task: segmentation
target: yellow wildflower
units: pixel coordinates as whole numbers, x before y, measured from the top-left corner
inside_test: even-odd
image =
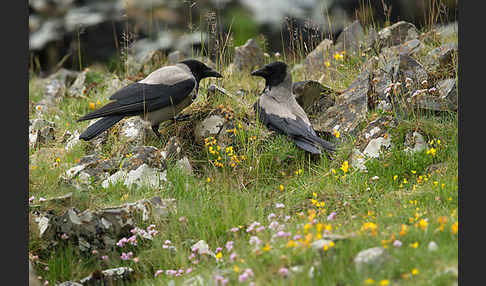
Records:
[[[344,161],[340,169],[345,173],[347,173],[349,169],[349,166],[348,161]]]
[[[263,251],[267,252],[270,251],[271,247],[270,244],[266,244],[264,248],[263,247]]]
[[[397,181],[398,175],[394,175],[393,178],[394,182],[396,179]]]
[[[425,230],[426,226],[427,228],[428,222],[424,219],[423,218],[419,221],[418,226],[423,230]]]
[[[211,178],[208,177],[207,179],[207,183],[210,183],[211,182]]]
[[[236,265],[233,266],[233,270],[236,274],[237,273],[240,271],[240,268]]]
[[[329,61],[325,61],[325,65],[328,69],[330,66],[330,61],[328,60]]]
[[[364,285],[371,285],[375,283],[375,281],[371,278],[367,278],[369,279],[366,279],[364,283],[366,284]]]
[[[413,268],[415,269],[412,269],[411,274],[415,276],[416,275],[420,272],[419,271],[417,268]]]
[[[381,280],[378,285],[383,286],[389,285],[389,280]]]
[[[95,109],[95,103],[94,102],[90,102],[89,104],[89,108],[91,109]]]
[[[458,223],[457,221],[453,223],[451,227],[451,230],[454,235],[457,234],[458,230]]]
[[[409,247],[416,248],[419,246],[419,242],[415,242],[409,245],[411,246]]]
[[[222,256],[222,252],[218,252],[216,255],[216,259],[218,260],[222,258],[223,254]]]

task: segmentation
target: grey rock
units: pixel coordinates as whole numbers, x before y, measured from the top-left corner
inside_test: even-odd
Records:
[[[113,75],[108,79],[107,80],[105,86],[105,92],[107,95],[111,95],[120,89],[132,83],[131,81],[127,79],[123,80],[120,80],[119,76]]]
[[[211,250],[210,249],[207,243],[203,240],[199,240],[197,243],[191,246],[191,250],[196,253],[200,255],[207,255],[211,256],[215,258],[216,257],[213,251]]]
[[[409,55],[410,56],[416,54],[421,51],[424,47],[424,46],[420,40],[416,39],[413,39],[396,46],[387,47],[383,48],[382,53],[383,54],[387,57],[392,57],[401,54]]]
[[[135,272],[132,268],[128,267],[120,267],[118,268],[106,269],[97,274],[92,274],[80,280],[81,285],[120,285],[124,284],[129,281],[134,280],[134,276]]]
[[[418,94],[411,99],[413,106],[417,108],[435,111],[452,111],[456,112],[458,108],[458,94],[456,86],[456,79],[447,79],[441,81],[436,85],[436,89],[438,92],[438,96],[434,94],[430,94],[425,88],[422,93]]]
[[[458,47],[457,43],[446,43],[441,46],[434,49],[430,51],[425,59],[425,64],[430,68],[436,69],[439,68],[447,68],[453,65],[455,60],[457,60],[458,54]]]
[[[382,147],[383,147],[387,148],[391,146],[391,141],[390,137],[386,138],[381,137],[374,139],[370,140],[368,144],[362,153],[366,156],[374,158],[378,158],[381,152]]]
[[[102,187],[107,188],[111,185],[119,183],[124,183],[122,184],[129,188],[135,187],[136,188],[142,187],[146,187],[154,189],[161,189],[163,182],[167,182],[166,173],[168,172],[165,170],[162,172],[157,169],[149,167],[148,165],[144,163],[134,170],[129,171],[121,170],[115,173],[102,182]]]
[[[39,28],[29,34],[29,50],[35,51],[40,50],[48,43],[54,41],[60,40],[63,35],[63,19],[51,19],[41,23]]]
[[[331,240],[324,239],[320,239],[315,241],[311,244],[312,249],[316,251],[324,251],[323,249],[324,245],[327,245],[329,248],[329,244],[333,241]]]
[[[29,148],[36,148],[41,145],[46,144],[55,140],[55,123],[42,119],[34,119],[29,121]]]
[[[178,137],[174,136],[168,139],[165,148],[164,146],[163,157],[164,155],[166,159],[167,158],[181,159],[183,155],[183,152],[182,145]]]
[[[214,114],[209,116],[202,121],[197,123],[195,128],[194,130],[196,142],[201,143],[203,143],[205,138],[209,137],[210,136],[216,136],[220,131],[225,123],[225,119],[222,116]]]
[[[364,30],[359,21],[355,19],[355,21],[348,25],[344,29],[337,38],[335,45],[335,50],[340,52],[344,51],[348,54],[353,54],[355,55],[359,53],[361,45],[361,43],[365,38]]]
[[[358,124],[366,118],[366,113],[368,109],[368,93],[370,85],[369,78],[369,72],[365,69],[340,96],[336,98],[336,104],[332,106],[315,118],[310,120],[316,131],[327,132],[332,132],[333,130],[337,130],[343,134],[351,134],[355,133]]]
[[[157,138],[152,130],[149,122],[143,120],[139,117],[135,116],[122,121],[120,125],[120,130],[119,134],[120,139],[124,140],[128,143],[134,145],[140,145],[144,143],[149,138],[153,139]]]
[[[415,131],[411,132],[408,132],[405,137],[405,144],[406,148],[404,150],[405,152],[409,152],[413,153],[418,152],[425,150],[426,146],[426,143],[424,138],[423,135]]]
[[[235,69],[239,71],[251,71],[263,65],[264,61],[264,56],[262,51],[255,40],[250,38],[243,46],[235,47],[234,64]]]
[[[134,227],[140,217],[144,222],[152,218],[159,219],[167,216],[169,212],[175,210],[174,199],[166,199],[162,200],[159,196],[154,198],[141,200],[133,203],[128,203],[123,205],[96,210],[88,209],[82,212],[75,208],[71,208],[59,215],[52,211],[32,212],[35,221],[39,227],[40,237],[54,247],[60,241],[63,234],[67,234],[70,240],[78,242],[78,247],[84,251],[95,249],[105,252],[115,245],[120,236],[128,235],[130,230]]]
[[[74,97],[84,97],[86,92],[87,92],[87,88],[85,85],[86,80],[86,76],[88,72],[88,69],[86,69],[82,72],[81,72],[73,83],[67,90],[66,94],[69,96]]]
[[[439,98],[444,100],[449,103],[450,109],[456,111],[457,111],[458,97],[458,90],[456,84],[456,79],[452,78],[440,81],[437,85],[437,89],[439,93]]]
[[[169,65],[174,64],[180,61],[184,60],[184,55],[181,51],[177,50],[172,52],[167,56],[167,61]]]
[[[429,251],[434,252],[432,251],[437,251],[439,247],[438,246],[434,241],[430,241],[432,242],[429,242],[428,247],[427,247]]]
[[[128,171],[134,170],[138,168],[143,164],[145,164],[149,167],[161,170],[165,169],[166,165],[166,155],[155,147],[151,146],[137,146],[132,148],[130,154],[127,159],[127,154],[121,165],[121,169]]]
[[[312,72],[317,70],[321,71],[327,69],[324,63],[327,59],[332,60],[332,56],[333,50],[332,52],[333,45],[332,47],[333,42],[326,38],[313,50],[307,55],[303,62],[303,66],[305,67],[307,72]]]
[[[72,148],[80,143],[79,135],[80,137],[79,131],[75,130],[74,133],[69,136],[66,141],[67,141],[65,146],[65,150],[70,151],[68,150],[72,150]]]
[[[182,170],[186,172],[187,174],[192,175],[193,175],[193,169],[189,160],[185,155],[184,157],[176,162],[176,166],[177,166]]]
[[[423,81],[428,79],[428,75],[426,70],[423,65],[408,55],[404,54],[400,54],[399,71],[400,78],[402,83],[404,83],[407,77],[413,80],[417,83],[421,83]]]
[[[371,269],[377,269],[391,257],[383,247],[375,247],[373,248],[367,249],[359,252],[354,259],[354,262],[357,270],[360,272]]]
[[[350,163],[351,161],[351,166],[360,170],[363,171],[367,170],[367,169],[365,165],[366,160],[365,156],[360,150],[355,148],[352,153]]]
[[[388,47],[392,46],[399,45],[409,40],[418,38],[418,31],[415,26],[411,23],[403,21],[400,21],[390,26],[385,28],[378,32],[378,38],[381,46]]]

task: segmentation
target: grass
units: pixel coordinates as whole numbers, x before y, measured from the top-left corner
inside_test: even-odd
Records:
[[[245,283],[252,281],[259,285],[362,285],[368,282],[372,285],[450,285],[458,278],[443,271],[449,267],[458,268],[458,234],[453,231],[457,218],[458,194],[457,180],[458,152],[458,122],[456,113],[437,115],[422,113],[401,121],[390,132],[394,146],[379,158],[367,161],[367,174],[342,165],[348,160],[356,137],[348,136],[342,139],[338,153],[331,159],[325,156],[312,158],[282,136],[269,134],[264,127],[255,121],[252,106],[263,87],[263,81],[244,73],[229,73],[223,65],[223,80],[206,79],[201,83],[200,96],[184,113],[193,114],[191,120],[175,125],[163,124],[160,128],[164,141],[150,140],[145,143],[162,149],[170,136],[178,135],[195,172],[189,176],[170,162],[167,177],[170,183],[159,189],[142,188],[132,189],[119,185],[104,190],[99,183],[92,183],[91,191],[74,191],[73,205],[79,209],[107,207],[154,196],[176,199],[177,211],[164,220],[141,223],[139,228],[154,223],[158,232],[153,241],[142,241],[137,247],[129,246],[118,248],[108,255],[109,260],[101,260],[99,255],[81,252],[67,240],[54,249],[46,248],[45,242],[39,239],[36,225],[30,221],[29,254],[38,256],[35,266],[37,273],[52,285],[63,281],[80,279],[97,270],[130,265],[136,272],[136,281],[125,285],[165,285],[172,279],[178,286],[186,279],[199,275],[207,281],[214,281],[216,275],[221,275],[232,284],[239,284],[238,279],[248,267],[254,272]],[[59,184],[59,176],[75,165],[77,160],[87,154],[85,141],[66,152],[62,143],[57,141],[29,151],[29,192],[35,199],[56,197],[73,190]],[[85,98],[64,98],[56,110],[43,114],[42,118],[56,122],[56,138],[60,138],[65,131],[83,131],[88,122],[77,123],[76,119],[90,111],[90,103],[107,103],[110,95],[105,92],[106,79],[111,77],[112,71],[99,66],[90,68],[87,78],[89,87]],[[235,121],[243,123],[233,136],[233,152],[240,160],[233,169],[229,156],[222,154],[223,167],[215,167],[215,155],[203,144],[194,144],[191,134],[195,124],[221,105],[232,110]],[[339,90],[345,89],[359,73],[366,58],[352,58],[346,57],[334,75],[323,77],[323,83]],[[379,267],[360,272],[353,266],[353,260],[359,251],[383,245],[392,258]],[[434,140],[435,156],[424,151],[413,154],[405,154],[403,142],[406,134],[411,129],[423,134],[427,142]],[[218,247],[223,248],[221,259],[201,257],[197,264],[190,258],[192,245],[200,240],[205,240],[213,251]],[[319,238],[324,228],[333,234],[350,235],[348,239],[337,241],[328,251],[311,249],[310,244]],[[29,83],[30,117],[35,117],[35,105],[43,96],[39,77],[31,76]],[[112,129],[102,154],[108,158],[123,154],[120,147],[124,145],[116,136],[116,128]],[[207,95],[206,90],[214,82],[234,95],[240,88],[248,91],[245,96]],[[270,230],[268,216],[273,213],[290,238],[271,237],[278,231]],[[165,274],[154,277],[156,270],[193,268],[191,273],[176,278]],[[266,228],[258,233],[244,231],[254,222],[258,222]],[[120,260],[120,254],[131,250],[139,262]],[[444,162],[446,167],[438,172],[428,172],[427,167]],[[282,268],[290,269],[295,266],[301,267],[301,272],[290,271],[287,278],[279,272]],[[162,246],[168,239],[178,250],[174,253]],[[439,45],[439,41],[426,42],[425,52]],[[432,253],[426,249],[432,240],[440,247]],[[257,236],[262,243],[257,247],[250,243],[250,236]],[[234,249],[230,252],[224,247],[228,241],[233,241]],[[293,74],[293,81],[303,80],[305,75]],[[333,221],[326,220],[332,212],[338,213]],[[427,53],[423,52],[415,56],[420,62]],[[395,240],[401,240],[402,247],[392,246]],[[367,121],[377,116],[370,110]],[[238,253],[234,262],[230,258],[231,253]],[[125,75],[120,68],[118,76],[123,79]],[[313,268],[313,278],[307,274]],[[229,231],[236,226],[237,232]]]

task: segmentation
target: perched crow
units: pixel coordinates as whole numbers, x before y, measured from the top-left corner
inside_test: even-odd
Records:
[[[179,112],[192,103],[197,94],[200,80],[209,77],[222,77],[219,73],[213,70],[202,63],[193,59],[189,59],[170,66],[166,66],[156,70],[142,80],[122,88],[109,97],[113,101],[98,109],[78,119],[78,122],[98,118],[102,118],[90,126],[78,137],[86,141],[92,139],[111,127],[125,117],[137,115],[150,123],[153,131],[160,139],[161,135],[158,130],[159,124],[164,121],[174,118]]]
[[[260,121],[271,130],[290,136],[297,146],[313,154],[321,154],[322,149],[329,152],[333,152],[336,150],[333,144],[324,140],[317,136],[306,114],[300,105],[296,101],[295,96],[292,92],[292,80],[291,75],[285,63],[277,61],[266,65],[262,68],[251,73],[254,76],[262,76],[265,80],[265,88],[262,94],[257,100],[253,107]]]

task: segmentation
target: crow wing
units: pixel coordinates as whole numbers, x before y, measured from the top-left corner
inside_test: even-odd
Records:
[[[196,85],[195,79],[190,78],[178,82],[172,85],[164,84],[150,84],[138,82],[129,85],[119,90],[112,95],[110,99],[115,101],[109,103],[101,108],[82,117],[77,121],[80,121],[107,116],[118,115],[130,116],[137,115],[156,110],[172,105],[176,105],[190,95]]]

